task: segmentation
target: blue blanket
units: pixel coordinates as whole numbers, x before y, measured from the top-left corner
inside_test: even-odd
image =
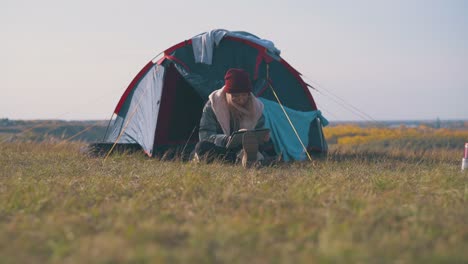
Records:
[[[278,103],[263,98],[259,98],[264,104],[265,127],[271,129],[271,138],[275,146],[275,150],[278,154],[281,153],[284,161],[297,160],[303,160],[307,159],[304,149],[291,126],[281,107]],[[308,136],[311,122],[318,117],[321,121],[322,126],[328,125],[328,121],[324,118],[319,110],[315,111],[303,112],[284,107],[300,138],[305,146],[307,147],[309,140]]]

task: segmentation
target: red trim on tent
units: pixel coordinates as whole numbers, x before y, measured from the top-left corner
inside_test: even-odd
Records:
[[[134,78],[129,85],[122,96],[121,97],[114,111],[115,114],[118,114],[120,111],[127,98],[132,91],[145,74],[150,70],[153,65],[154,65],[152,61],[151,61],[146,64]]]
[[[256,63],[254,73],[253,80],[259,79],[258,78],[258,73],[259,67],[261,63],[263,58],[262,57],[260,53],[260,51],[256,58]]]
[[[169,48],[164,51],[164,58],[167,59],[171,60],[179,64],[184,67],[187,71],[190,71],[190,68],[182,61],[175,57],[171,55],[175,50],[187,46],[185,45],[190,45],[192,44],[192,40],[190,39],[191,40],[186,40],[179,43]]]
[[[259,52],[256,58],[256,63],[254,73],[254,78],[252,79],[256,80],[258,77],[258,73],[261,62],[264,61],[268,64],[269,63],[273,61],[273,57],[272,59],[267,53],[266,47],[261,50],[259,50]]]
[[[184,67],[187,71],[190,71],[190,68],[182,61],[174,56],[169,55],[165,55],[165,58],[175,62],[178,64],[179,64]]]

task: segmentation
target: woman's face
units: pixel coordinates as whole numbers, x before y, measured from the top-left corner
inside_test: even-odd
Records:
[[[246,106],[246,103],[247,105],[249,99],[250,93],[232,93],[231,95],[230,93],[233,103],[234,103],[241,106]]]

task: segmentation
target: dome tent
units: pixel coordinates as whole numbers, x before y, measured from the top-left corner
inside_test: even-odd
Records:
[[[307,85],[302,79],[300,73],[280,57],[280,52],[271,41],[261,39],[247,32],[232,32],[224,30],[213,30],[181,42],[165,50],[161,58],[157,58],[147,63],[134,78],[120,99],[114,111],[116,117],[110,124],[110,129],[106,133],[104,145],[115,147],[122,149],[135,146],[142,149],[148,156],[155,156],[168,150],[189,151],[198,141],[198,126],[204,105],[210,93],[224,86],[224,75],[229,68],[242,68],[249,72],[253,87],[253,92],[265,105],[264,115],[267,127],[271,129],[271,137],[277,153],[282,153],[284,160],[300,160],[306,158],[305,148],[311,154],[322,154],[327,152],[327,146],[322,131],[322,126],[327,124],[317,107]]]

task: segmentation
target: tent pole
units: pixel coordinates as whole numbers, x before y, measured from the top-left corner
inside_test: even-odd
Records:
[[[116,145],[119,141],[121,137],[124,133],[130,122],[133,117],[138,109],[139,104],[140,104],[142,99],[146,93],[147,89],[145,89],[138,100],[136,105],[125,125],[122,129],[118,137],[107,154],[104,159],[104,163],[106,161],[109,156],[112,152]]]
[[[266,64],[267,68],[267,73],[266,71],[267,77],[267,81],[275,97],[284,113],[294,132],[299,141],[303,148],[309,160],[312,161],[312,159],[298,133],[290,118],[281,102],[270,81],[269,76],[269,64]]]
[[[106,141],[105,140],[107,136],[108,131],[113,117],[114,116],[114,112],[113,112],[110,119],[109,120],[106,130],[106,131],[102,140],[102,141]]]
[[[192,131],[184,146],[184,148],[182,150],[182,155],[184,155],[185,150],[187,146],[195,131],[198,126],[199,125],[195,125],[195,126]]]

